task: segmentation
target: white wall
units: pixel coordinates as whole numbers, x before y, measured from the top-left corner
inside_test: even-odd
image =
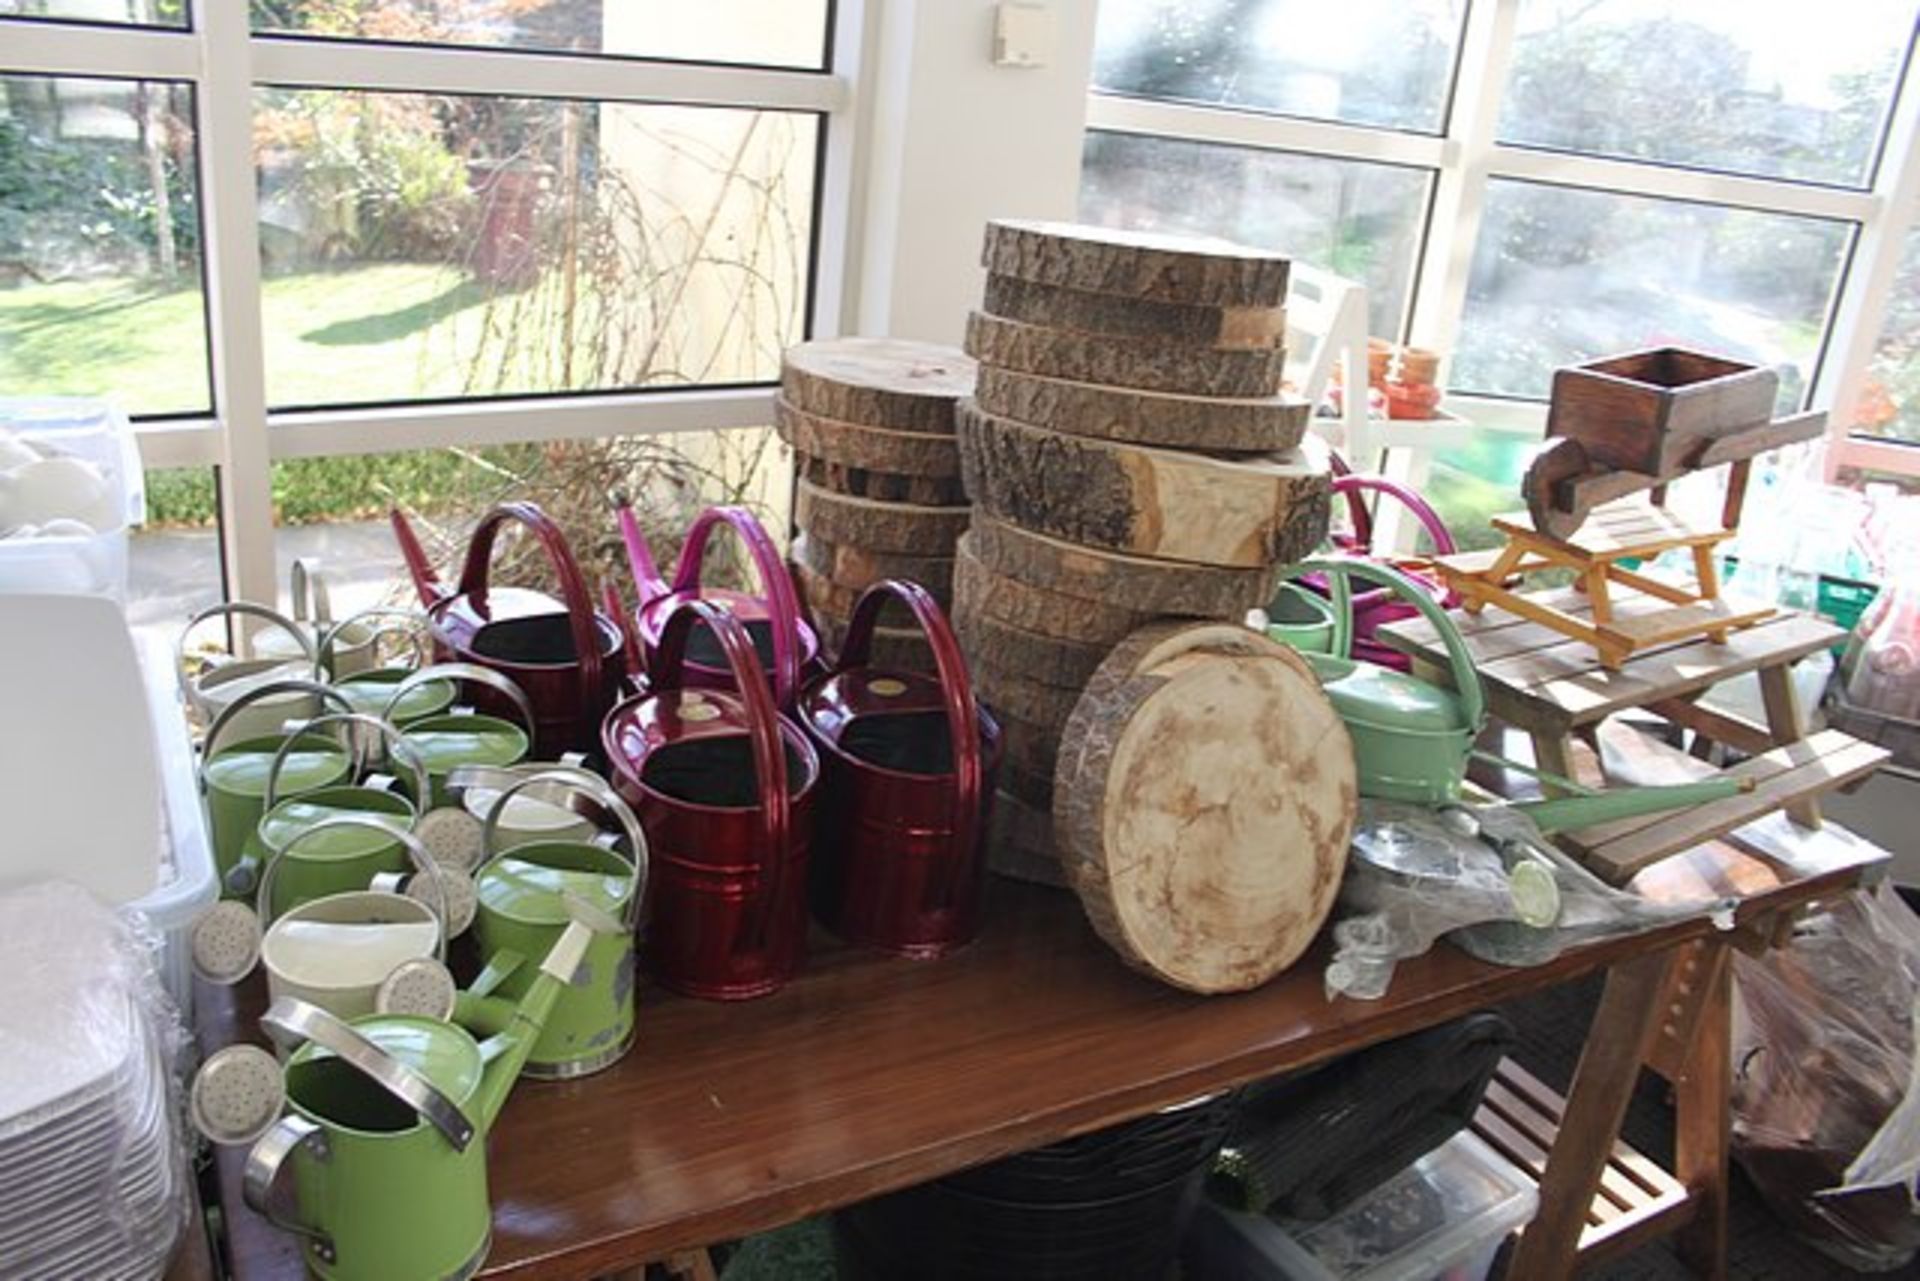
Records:
[[[887,0],[879,5],[864,111],[871,159],[853,265],[859,282],[850,332],[957,343],[984,283],[979,261],[983,226],[991,216],[1070,219],[1075,216],[1097,0],[1050,0],[1057,34],[1046,66],[1032,69],[998,68],[991,63],[995,5],[991,0]]]

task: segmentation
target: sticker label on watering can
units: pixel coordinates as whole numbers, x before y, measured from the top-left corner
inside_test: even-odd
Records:
[[[896,697],[907,691],[907,684],[895,678],[879,678],[870,682],[867,687],[869,692],[877,697],[888,698]]]
[[[682,720],[693,723],[702,723],[719,718],[722,714],[721,709],[697,694],[688,694],[681,702],[679,713]]]

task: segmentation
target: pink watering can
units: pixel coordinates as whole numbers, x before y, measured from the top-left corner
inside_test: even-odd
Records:
[[[1433,556],[1451,555],[1458,549],[1443,521],[1426,501],[1405,486],[1383,477],[1354,474],[1335,454],[1333,492],[1345,498],[1354,532],[1333,537],[1339,550],[1402,570],[1445,608],[1457,606],[1458,598],[1439,583],[1430,566],[1430,558],[1377,556],[1372,551],[1373,521],[1362,495],[1370,491],[1398,500],[1414,514],[1429,537]],[[1374,638],[1381,626],[1415,616],[1416,609],[1384,586],[1356,593],[1352,598],[1352,658],[1404,672],[1411,667],[1408,658]],[[1319,595],[1330,594],[1325,578],[1317,574],[1301,579]]]
[[[631,507],[623,503],[618,509],[619,522],[639,600],[630,624],[647,672],[655,671],[668,618],[686,601],[703,600],[724,608],[744,628],[760,667],[767,670],[777,707],[791,707],[802,677],[818,656],[818,637],[801,617],[797,595],[778,550],[760,523],[742,507],[717,505],[702,512],[689,530],[671,583],[660,572]],[[760,595],[703,586],[700,580],[705,547],[715,526],[723,523],[731,527],[746,546],[760,581]],[[706,622],[700,620],[688,638],[681,681],[685,688],[735,689],[734,672],[722,645]]]

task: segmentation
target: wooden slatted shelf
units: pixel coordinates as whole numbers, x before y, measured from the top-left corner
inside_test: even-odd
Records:
[[[1807,739],[1771,749],[1725,771],[1725,775],[1750,781],[1753,789],[1730,798],[1676,812],[1625,819],[1561,833],[1556,840],[1598,876],[1622,885],[1641,869],[1669,855],[1719,837],[1780,809],[1813,799],[1866,777],[1889,758],[1888,751],[1835,730],[1825,730]],[[1648,740],[1644,750],[1681,756]],[[1682,777],[1698,772],[1674,764]]]
[[[1614,1143],[1579,1240],[1579,1255],[1582,1267],[1621,1254],[1675,1229],[1692,1217],[1695,1207],[1689,1189],[1661,1166],[1624,1143]],[[1566,1100],[1509,1059],[1502,1061],[1471,1127],[1477,1136],[1537,1180],[1543,1175],[1565,1114]]]

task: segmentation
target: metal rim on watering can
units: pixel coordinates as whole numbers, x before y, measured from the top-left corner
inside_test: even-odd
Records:
[[[772,679],[776,706],[792,707],[804,670],[818,654],[818,638],[801,614],[798,598],[781,557],[761,523],[741,506],[716,506],[705,509],[689,528],[671,584],[662,576],[631,507],[623,503],[616,513],[639,601],[631,617],[642,644],[650,649],[650,668],[657,664],[668,620],[681,604],[698,599],[729,606],[746,603],[764,611],[771,627],[774,668]],[[715,526],[723,523],[732,528],[747,549],[759,578],[764,598],[723,590],[707,591],[701,581],[705,548]]]
[[[440,1089],[426,1075],[395,1058],[352,1025],[311,1004],[291,997],[274,1001],[260,1021],[263,1028],[282,1043],[308,1042],[325,1050],[349,1064],[418,1113],[425,1123],[433,1125],[456,1151],[465,1151],[478,1131],[459,1104]],[[328,1122],[335,1128],[351,1132],[354,1127]]]
[[[396,765],[406,770],[413,789],[411,795],[416,808],[423,807],[430,796],[430,781],[424,760],[399,729],[386,719],[361,712],[324,713],[299,724],[301,734],[332,728],[357,727],[368,730],[378,737],[388,755]],[[267,774],[263,797],[264,810],[270,814],[278,800],[277,790],[280,773],[298,739],[297,735],[288,737],[274,755]],[[358,736],[342,732],[343,747],[348,751],[356,774],[367,767],[361,758],[363,745]]]
[[[964,869],[970,860],[978,861],[987,770],[987,742],[982,723],[987,718],[975,699],[967,666],[944,613],[925,588],[905,580],[885,579],[868,586],[856,604],[841,651],[831,672],[810,686],[807,694],[817,693],[831,680],[868,665],[872,632],[889,595],[906,603],[933,652],[939,690],[945,707],[952,756],[953,804],[949,830],[956,855],[948,859],[932,908],[922,904],[923,912],[953,906]],[[838,735],[827,735],[807,716],[801,722],[815,742],[843,763],[905,780],[925,781],[927,777],[889,768],[856,758],[841,746]],[[893,946],[879,940],[860,939],[912,957],[936,956],[968,940],[963,938],[940,942]]]
[[[625,911],[626,925],[630,933],[637,928],[638,916],[647,886],[650,852],[643,828],[633,811],[612,787],[595,778],[590,782],[571,770],[551,769],[521,777],[497,794],[482,823],[483,868],[501,856],[514,854],[519,847],[495,849],[505,811],[515,796],[533,789],[573,796],[585,796],[601,806],[618,823],[626,837],[631,854],[623,856],[615,849],[604,850],[627,864],[631,874],[631,886]]]
[[[198,681],[186,675],[186,643],[193,631],[204,623],[222,617],[245,616],[267,621],[296,639],[301,657],[313,674],[318,675],[317,660],[313,639],[296,622],[270,607],[247,601],[230,601],[215,604],[196,612],[176,636],[174,652],[175,671],[183,694],[190,703],[206,714],[213,710],[198,691]],[[294,660],[282,658],[271,661],[280,664],[291,664]]]
[[[404,847],[418,874],[427,876],[434,887],[438,905],[425,904],[437,927],[435,958],[445,963],[448,940],[448,892],[445,878],[448,874],[431,856],[424,845],[411,833],[368,818],[344,814],[305,828],[271,854],[263,870],[255,901],[255,912],[264,929],[275,920],[272,910],[272,886],[281,860],[288,857],[297,846],[319,833],[351,829],[375,831],[396,840]]]
[[[351,712],[355,710],[345,696],[331,686],[317,681],[301,678],[290,678],[257,687],[225,707],[210,723],[202,744],[202,775],[204,780],[204,765],[219,753],[221,735],[240,711],[266,698],[289,693],[306,694],[323,703],[330,700],[343,712]]]
[[[416,669],[396,685],[380,715],[382,719],[389,720],[406,695],[417,689],[434,683],[468,681],[482,685],[503,695],[513,707],[520,720],[520,727],[527,736],[530,751],[537,728],[533,708],[523,690],[510,678],[491,668],[468,662],[447,662]]]
[[[424,616],[416,611],[378,606],[359,611],[337,622],[327,622],[316,645],[316,663],[322,671],[334,672],[335,657],[340,639],[349,628],[373,626],[363,640],[352,642],[354,648],[366,647],[369,655],[369,667],[361,670],[373,670],[378,661],[377,648],[381,639],[390,636],[401,636],[408,640],[414,660],[406,666],[416,669],[430,662],[430,642]]]

